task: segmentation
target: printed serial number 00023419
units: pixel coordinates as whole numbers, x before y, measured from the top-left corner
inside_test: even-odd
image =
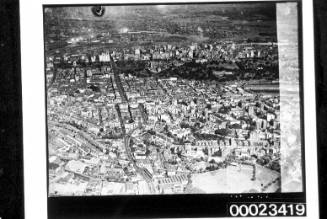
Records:
[[[229,212],[230,216],[237,217],[242,216],[240,217],[253,216],[305,216],[306,214],[306,205],[303,203],[235,203],[229,205]]]

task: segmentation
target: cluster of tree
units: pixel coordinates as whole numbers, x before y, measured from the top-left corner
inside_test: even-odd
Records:
[[[241,129],[242,127],[240,124],[236,123],[229,125],[229,128],[232,129]]]
[[[156,132],[153,130],[148,130],[147,133],[149,133],[151,135],[156,135]]]
[[[219,135],[226,136],[230,134],[230,130],[226,129],[217,129],[216,131],[215,129],[215,134]]]
[[[74,127],[80,130],[86,131],[87,130],[86,127],[81,124],[77,124],[76,122],[72,120],[72,121],[65,122],[65,123]]]
[[[273,161],[269,163],[268,166],[270,169],[274,170],[279,172],[281,167],[280,168],[280,164],[279,161]]]
[[[236,119],[241,120],[247,123],[249,123],[253,120],[248,116],[245,116],[243,115],[239,117]]]
[[[212,159],[212,160],[209,161],[210,166],[209,164],[206,168],[207,171],[212,171],[220,169],[225,168],[227,167],[227,163],[225,162],[221,162],[217,163],[216,161]]]
[[[204,140],[218,140],[222,138],[214,134],[205,134],[199,133],[195,133],[193,134],[196,139],[202,140],[206,139]]]
[[[231,107],[225,106],[221,106],[223,107],[219,108],[218,112],[223,114],[227,114],[231,111]]]
[[[267,117],[266,118],[266,113],[262,112],[263,111],[258,111],[256,115],[257,115],[258,118],[262,119],[266,119]]]
[[[280,162],[277,160],[272,161],[270,156],[266,155],[264,156],[263,156],[257,159],[257,163],[263,166],[265,166],[271,169],[276,171],[280,171]]]
[[[269,155],[265,155],[261,157],[256,160],[257,163],[263,166],[267,165],[271,160],[271,157]]]
[[[145,61],[136,61],[138,62],[131,60],[121,60],[116,62],[117,66],[122,72],[127,73],[125,74],[137,72],[145,69],[147,65],[147,62]]]
[[[191,128],[192,126],[187,123],[183,122],[181,122],[180,125],[181,128],[186,128],[184,129],[188,128]]]
[[[220,147],[219,150],[213,153],[212,156],[222,157],[220,156],[222,156],[222,152]]]

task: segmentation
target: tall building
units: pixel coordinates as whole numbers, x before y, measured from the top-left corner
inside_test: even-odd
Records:
[[[107,53],[103,53],[99,55],[99,61],[102,62],[110,62],[110,56],[109,52],[105,52]]]
[[[254,106],[249,106],[249,114],[250,116],[254,116],[255,114]]]

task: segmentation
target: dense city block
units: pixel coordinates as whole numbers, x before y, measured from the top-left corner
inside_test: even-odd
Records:
[[[258,4],[255,8],[250,5],[217,4],[213,5],[188,5],[126,6],[107,6],[104,17],[94,18],[89,7],[63,8],[45,8],[45,57],[47,104],[49,195],[53,196],[70,195],[107,195],[209,193],[235,193],[280,192],[280,102],[278,52],[273,4]]]

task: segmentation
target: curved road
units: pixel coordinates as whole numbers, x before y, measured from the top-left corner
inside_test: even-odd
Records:
[[[135,130],[139,129],[137,128],[135,128],[130,131],[124,136],[124,143],[126,152],[129,159],[132,162],[135,169],[137,173],[139,173],[147,183],[151,194],[156,194],[156,190],[153,184],[152,177],[147,174],[145,168],[140,168],[142,167],[137,166],[136,162],[132,154],[132,152],[130,146],[131,136]]]

